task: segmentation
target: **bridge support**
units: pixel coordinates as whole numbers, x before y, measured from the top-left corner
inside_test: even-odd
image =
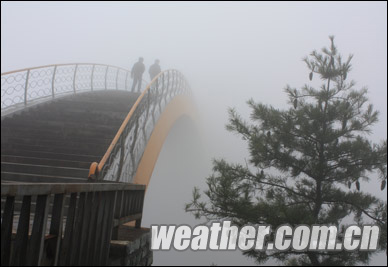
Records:
[[[153,262],[153,253],[150,249],[151,243],[151,234],[150,229],[146,228],[136,228],[125,225],[120,226],[119,233],[119,238],[111,241],[110,245],[109,260],[108,266],[151,266]]]
[[[183,95],[179,95],[174,98],[167,106],[158,121],[154,128],[153,132],[148,142],[139,165],[133,182],[136,184],[140,184],[148,186],[150,180],[157,160],[160,152],[163,146],[164,142],[167,137],[170,130],[178,119],[184,116],[186,116],[193,120],[194,122],[197,121],[197,112],[194,104],[191,98],[187,96]]]

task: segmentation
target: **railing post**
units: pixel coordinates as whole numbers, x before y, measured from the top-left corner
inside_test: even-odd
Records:
[[[11,250],[12,238],[12,231],[13,227],[14,215],[15,197],[7,196],[2,216],[1,229],[1,266],[8,266],[10,263]]]
[[[180,74],[180,87],[182,90],[184,83],[184,82],[182,74]]]
[[[118,67],[116,75],[116,90],[118,90],[118,80],[119,70],[120,70]]]
[[[75,68],[73,80],[73,88],[75,94],[76,92],[76,76],[78,67],[78,63],[77,65],[76,63]]]
[[[138,201],[139,201],[138,204],[138,208],[137,206],[139,212],[143,213],[144,201],[145,191],[141,191],[139,192],[137,197],[139,198]],[[135,228],[141,228],[142,217],[137,220],[136,220],[135,224]]]
[[[149,118],[150,108],[150,94],[151,90],[148,90],[146,94],[146,98],[145,109],[147,110],[143,111],[147,113],[146,114],[143,125],[143,137],[146,143],[148,138],[147,136],[146,129]]]
[[[103,266],[107,266],[108,264],[110,246],[110,242],[112,238],[112,232],[113,224],[114,212],[116,203],[117,195],[117,191],[112,191],[108,193],[108,198],[109,205],[108,209],[109,213],[104,216],[108,216],[107,225],[107,229],[106,234],[103,240],[103,246],[102,253],[99,264]]]
[[[128,89],[127,84],[129,73],[127,70],[125,81],[125,88],[126,92]]]
[[[25,195],[24,194],[21,209],[17,211],[20,212],[19,221],[18,223],[16,235],[12,252],[10,266],[26,266],[27,258],[26,258],[28,246],[29,232],[30,219],[31,219],[30,215],[31,207],[31,196]],[[5,220],[3,217],[3,222]]]
[[[171,97],[174,93],[176,89],[177,83],[177,79],[176,72],[177,71],[173,70],[172,77],[172,87],[169,94],[169,97]]]
[[[167,72],[163,73],[163,84],[159,94],[159,89],[158,92],[158,96],[161,99],[157,100],[157,104],[159,108],[159,113],[160,115],[162,111],[161,106],[161,104],[163,96],[165,90],[168,90],[168,86],[169,72],[168,70]],[[156,123],[155,121],[154,124]],[[158,119],[157,117],[156,119]]]
[[[105,90],[107,90],[107,77],[109,66],[107,66],[105,74]]]
[[[94,78],[93,80],[94,76],[95,65],[94,63],[92,67],[91,78],[91,91],[93,91],[93,86]]]
[[[24,104],[26,107],[27,103],[27,93],[29,78],[30,73],[30,69],[27,70],[26,79],[25,85],[24,100]]]
[[[166,91],[164,92],[162,97],[164,98],[165,102],[168,102],[167,101],[167,96],[173,85],[172,84],[172,79],[173,81],[172,75],[172,71],[170,70],[168,71],[168,75],[167,84]],[[164,103],[166,104],[168,103],[166,103]],[[161,111],[162,113],[162,110]]]
[[[55,80],[57,65],[54,66],[54,67],[52,79],[52,98],[56,97],[55,96]]]
[[[50,235],[51,235],[55,236],[54,241],[55,239],[55,243],[53,242],[52,246],[52,250],[54,253],[54,258],[53,262],[54,266],[58,265],[59,256],[60,252],[60,246],[63,229],[62,230],[63,223],[65,200],[64,202],[65,196],[65,194],[55,194],[54,201],[51,218],[50,229]]]
[[[128,215],[124,213],[123,212],[123,206],[125,191],[123,190],[119,190],[121,191],[117,191],[116,203],[115,208],[114,219],[118,219],[118,220],[122,217],[124,217]],[[118,234],[119,226],[115,226],[112,230],[112,240],[118,240]]]
[[[116,177],[116,181],[119,182],[120,180],[123,167],[124,159],[125,155],[124,151],[125,141],[124,135],[123,134],[120,138],[120,159],[119,163],[118,176]]]
[[[49,204],[49,195],[40,195],[37,197],[35,214],[32,229],[31,236],[29,241],[29,245],[27,255],[27,265],[29,266],[33,265],[37,266],[40,265],[44,250],[44,240],[47,221]]]

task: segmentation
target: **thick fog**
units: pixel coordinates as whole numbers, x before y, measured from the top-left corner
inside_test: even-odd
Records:
[[[242,162],[249,156],[246,145],[241,139],[225,130],[228,107],[235,107],[240,114],[248,120],[250,111],[245,103],[250,98],[279,108],[286,107],[287,99],[283,90],[286,85],[299,88],[308,82],[308,71],[302,59],[312,51],[329,45],[329,35],[334,35],[337,47],[344,57],[354,53],[353,67],[349,77],[357,82],[356,88],[369,87],[369,100],[381,114],[369,138],[378,143],[387,137],[387,2],[341,2],[319,3],[301,2],[295,3],[273,2],[164,2],[7,2],[1,1],[1,72],[42,65],[61,63],[97,63],[108,64],[130,69],[139,57],[143,57],[147,69],[156,59],[160,59],[162,69],[174,68],[182,72],[190,83],[201,120],[195,127],[186,121],[179,122],[172,130],[161,152],[147,193],[144,213],[143,226],[148,227],[152,224],[195,224],[200,222],[184,212],[184,204],[191,200],[191,191],[195,185],[205,189],[205,179],[211,172],[211,159],[222,157],[231,162]],[[255,264],[238,252],[182,252],[154,252],[154,265],[182,264],[193,265],[229,265]],[[387,200],[386,191],[380,192],[380,182],[375,178],[368,184],[362,184],[362,189]],[[371,263],[381,265],[388,264],[385,253],[374,258]],[[310,85],[318,87],[321,82],[316,78]]]

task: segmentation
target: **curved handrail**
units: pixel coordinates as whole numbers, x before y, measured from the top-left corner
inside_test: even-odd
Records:
[[[93,162],[90,167],[89,175],[89,179],[102,179],[129,182],[133,177],[136,171],[136,167],[140,159],[146,143],[159,116],[168,102],[174,97],[179,94],[187,94],[191,91],[187,82],[181,73],[174,69],[161,72],[151,81],[132,107],[119,129],[103,157],[99,163]],[[134,148],[137,147],[138,142],[142,142],[142,148],[138,148],[139,152],[137,154],[133,153]],[[131,170],[123,171],[124,165],[131,165]],[[139,123],[142,117],[144,121]],[[144,135],[139,137],[142,133]]]
[[[57,64],[34,67],[5,72],[1,74],[1,112],[11,110],[16,107],[24,107],[35,101],[47,98],[55,98],[63,95],[80,92],[98,90],[129,90],[131,87],[130,71],[120,67],[105,64],[89,63],[67,63],[63,64]],[[141,87],[142,91],[147,83],[144,79]]]
[[[1,75],[6,75],[24,71],[38,69],[51,67],[60,66],[79,65],[95,65],[106,66],[120,69],[125,71],[129,71],[128,70],[121,67],[116,66],[107,64],[91,63],[63,63],[61,64],[54,64],[44,65],[26,68],[10,71],[1,73]]]

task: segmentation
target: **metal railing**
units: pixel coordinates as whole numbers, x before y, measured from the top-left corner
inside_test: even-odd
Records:
[[[39,100],[54,98],[65,95],[97,90],[124,90],[128,91],[132,90],[133,81],[130,71],[119,67],[109,65],[89,63],[76,63],[72,64],[60,64],[43,66],[24,69],[3,73],[1,75],[1,109],[2,113],[14,108],[22,108]],[[147,82],[143,80],[141,90],[142,92],[146,86]]]
[[[178,70],[166,70],[157,75],[148,85],[131,109],[121,126],[104,156],[99,163],[95,162],[91,164],[89,175],[89,179],[105,180],[123,182],[132,182],[136,172],[147,143],[156,124],[165,107],[176,95],[187,95],[191,94],[190,88],[184,76]]]
[[[40,265],[72,265],[106,266],[108,262],[110,244],[111,238],[117,231],[119,225],[136,220],[136,226],[140,228],[144,198],[145,186],[129,184],[111,183],[55,184],[35,183],[1,183],[2,209],[1,234],[1,266]]]

